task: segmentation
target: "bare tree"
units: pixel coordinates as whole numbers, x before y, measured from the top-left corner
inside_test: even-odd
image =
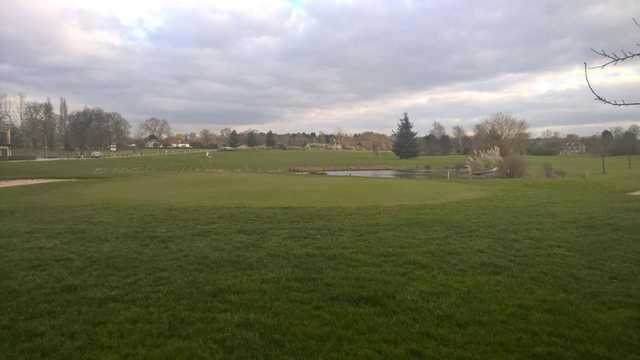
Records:
[[[430,131],[430,135],[432,135],[439,139],[445,135],[446,135],[446,131],[444,126],[440,123],[436,121],[432,123],[432,128]]]
[[[618,52],[608,52],[604,50],[596,50],[592,48],[591,50],[596,54],[603,58],[605,62],[596,66],[589,67],[585,61],[584,66],[585,79],[589,89],[594,96],[596,101],[615,106],[636,106],[640,105],[640,101],[635,101],[631,102],[624,100],[616,100],[607,98],[596,92],[589,79],[588,70],[603,69],[610,65],[614,66],[620,63],[640,57],[640,51],[634,51],[622,49]],[[634,17],[633,22],[640,29],[640,24]]]
[[[626,131],[623,135],[623,139],[622,139],[625,152],[627,153],[628,169],[631,169],[632,167],[631,157],[636,153],[638,144],[637,134],[632,131]]]
[[[524,153],[526,150],[527,142],[529,135],[527,131],[528,127],[527,122],[508,113],[496,113],[491,116],[479,124],[476,125],[474,139],[476,149],[483,150],[487,150],[495,147],[499,148],[501,156],[505,157],[515,153]]]
[[[159,139],[167,138],[171,133],[171,129],[167,120],[153,117],[146,120],[140,124],[140,134],[144,137],[153,135]]]
[[[342,147],[346,146],[345,141],[349,136],[343,129],[339,128],[337,128],[334,133],[334,137],[335,141],[338,146]]]
[[[42,134],[42,141],[45,159],[47,157],[48,151],[50,148],[54,147],[55,143],[56,127],[55,116],[53,111],[53,107],[49,98],[45,101],[43,111]]]
[[[29,148],[36,149],[41,148],[44,137],[45,105],[44,103],[32,102],[28,102],[25,104],[23,120],[21,126],[23,135],[25,138],[25,143]]]
[[[204,147],[208,148],[212,145],[214,138],[214,134],[208,129],[202,129],[199,134],[200,140],[200,141]]]
[[[458,154],[462,154],[463,152],[464,144],[463,142],[466,135],[466,133],[463,127],[458,125],[453,127],[452,132],[453,137],[454,141],[454,146],[455,150]]]
[[[70,145],[71,148],[77,148],[83,151],[93,149],[106,149],[110,144],[115,144],[119,147],[126,146],[129,135],[130,126],[127,120],[119,114],[114,112],[110,113],[106,112],[100,108],[84,108],[83,110],[74,112],[68,115],[68,130]]]

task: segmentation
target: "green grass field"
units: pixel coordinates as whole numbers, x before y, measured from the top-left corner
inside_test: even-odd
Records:
[[[288,174],[288,167],[387,166],[398,168],[452,165],[464,161],[463,157],[422,157],[402,162],[385,153],[380,159],[366,152],[290,151],[215,152],[211,158],[194,154],[117,159],[0,163],[0,179],[37,178],[77,178],[81,181],[0,189],[0,358],[382,358],[508,358],[625,359],[638,358],[640,341],[640,197],[627,194],[640,189],[640,157],[633,158],[634,170],[628,170],[626,158],[608,158],[608,175],[601,175],[598,157],[529,157],[529,178],[466,181],[342,178]],[[543,179],[544,162],[567,172],[567,179]]]

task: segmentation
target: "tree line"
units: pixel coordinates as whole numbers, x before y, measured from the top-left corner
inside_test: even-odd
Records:
[[[575,152],[582,152],[594,155],[631,155],[640,153],[640,126],[634,124],[627,129],[618,126],[596,135],[583,137],[573,134],[563,135],[548,130],[543,132],[541,136],[532,138],[528,130],[528,125],[526,121],[508,113],[495,113],[474,126],[471,133],[466,132],[461,126],[453,127],[452,135],[448,134],[443,125],[435,121],[430,131],[424,137],[419,137],[417,133],[413,131],[413,126],[406,113],[399,121],[396,130],[393,135],[393,151],[399,158],[408,158],[420,155],[470,154],[476,151],[498,148],[501,156],[506,157],[513,154],[518,155],[559,155],[569,150],[579,149]]]
[[[527,147],[527,153],[533,155],[559,155],[563,150],[563,146],[572,143],[579,143],[584,145],[585,152],[594,155],[600,155],[603,151],[602,133],[586,137],[581,137],[574,134],[563,135],[557,132],[545,131],[540,136],[530,140]],[[632,125],[625,129],[621,127],[616,127],[605,130],[611,133],[611,142],[608,146],[607,151],[609,155],[620,155],[635,154],[640,151],[638,140],[640,136],[640,126],[636,125]]]
[[[526,153],[529,136],[527,131],[528,127],[527,122],[507,113],[497,113],[475,125],[472,135],[467,133],[462,126],[454,126],[452,137],[447,133],[445,127],[438,122],[434,122],[430,132],[423,137],[418,137],[406,112],[398,124],[397,129],[394,133],[393,151],[399,158],[408,158],[425,155],[470,154],[474,151],[479,150],[499,149],[501,156],[505,157],[514,154],[522,154]]]
[[[217,132],[205,128],[198,132],[174,133],[168,120],[154,117],[147,119],[139,124],[133,135],[130,123],[119,113],[106,111],[99,107],[89,107],[69,113],[66,100],[62,97],[55,108],[49,98],[45,102],[25,101],[24,96],[13,97],[10,102],[8,96],[0,96],[0,125],[11,128],[12,146],[19,148],[48,151],[55,150],[76,151],[103,150],[113,145],[123,148],[133,145],[140,147],[147,147],[151,138],[157,146],[170,146],[181,143],[200,148],[220,148],[224,147],[311,148],[381,151],[392,151],[402,158],[425,155],[470,154],[477,150],[484,150],[497,147],[503,157],[512,154],[559,155],[568,144],[580,144],[588,154],[600,155],[605,152],[610,155],[637,154],[640,150],[638,141],[640,126],[634,124],[627,129],[616,127],[608,130],[611,134],[611,139],[605,147],[601,134],[586,137],[570,134],[565,136],[548,131],[534,138],[529,135],[527,122],[509,113],[496,113],[476,124],[469,133],[461,126],[454,126],[450,134],[440,122],[434,122],[430,130],[422,137],[415,133],[407,114],[399,121],[397,130],[390,136],[372,131],[351,134],[338,130],[331,134],[319,132],[276,133],[254,130],[238,131],[227,127]],[[1,138],[5,133],[0,133],[0,142],[7,142]]]
[[[63,150],[67,151],[78,150],[104,149],[113,144],[122,147],[126,146],[129,140],[130,124],[123,116],[116,112],[108,112],[98,107],[91,108],[87,107],[82,110],[69,113],[66,100],[61,98],[56,112],[50,98],[43,102],[27,101],[21,96],[16,101],[10,102],[3,98],[0,102],[0,122],[3,126],[12,128],[11,144],[15,147],[28,149],[49,151],[54,150]]]
[[[266,132],[255,130],[238,131],[230,128],[224,128],[218,132],[214,132],[208,129],[202,129],[199,133],[176,134],[166,138],[163,142],[185,142],[195,147],[209,148],[238,147],[248,147],[253,148],[260,147],[288,149],[303,148],[316,148],[350,150],[368,150],[387,151],[391,149],[392,141],[388,135],[372,132],[365,132],[353,134],[348,134],[340,131],[330,134],[319,132],[276,133],[270,130]]]

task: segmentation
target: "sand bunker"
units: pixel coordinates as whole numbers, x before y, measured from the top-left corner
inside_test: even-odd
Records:
[[[0,188],[9,187],[21,186],[41,184],[46,183],[58,182],[62,182],[77,181],[74,179],[20,179],[16,180],[4,180],[0,181]]]
[[[632,192],[627,195],[637,196],[640,196],[640,191],[635,191],[637,192]]]

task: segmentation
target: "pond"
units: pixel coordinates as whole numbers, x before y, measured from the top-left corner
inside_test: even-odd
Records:
[[[422,170],[339,170],[337,171],[325,171],[324,173],[328,176],[349,176],[360,177],[383,178],[427,178],[432,176],[431,172]]]

